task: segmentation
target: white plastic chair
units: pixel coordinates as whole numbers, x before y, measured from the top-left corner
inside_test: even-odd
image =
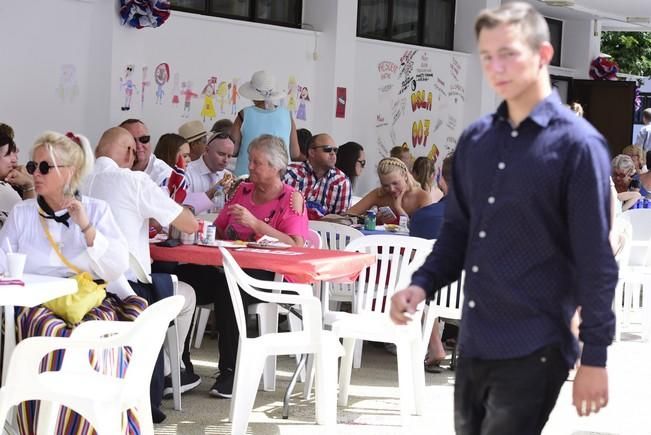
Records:
[[[633,305],[632,296],[633,290],[635,286],[631,277],[629,264],[632,247],[632,235],[633,231],[631,223],[627,220],[618,217],[614,222],[612,232],[619,238],[620,248],[615,258],[619,268],[618,280],[613,301],[613,310],[615,314],[615,341],[620,341],[623,329],[629,327],[630,317],[630,311]]]
[[[309,221],[310,229],[317,231],[323,240],[323,249],[336,250],[343,250],[351,241],[364,236],[364,234],[352,227],[331,222],[317,221]],[[339,310],[341,302],[353,302],[353,285],[341,283],[329,283],[320,283],[320,288],[317,288],[318,293],[325,292],[322,298],[323,304],[328,310],[332,305],[335,310]]]
[[[443,323],[449,323],[458,326],[461,321],[464,296],[463,287],[464,283],[465,273],[462,272],[460,279],[440,289],[435,295],[433,299],[426,304],[424,309],[423,334],[423,339],[421,356],[421,360],[425,358],[428,350],[429,341],[436,318],[440,318],[441,322],[441,333],[442,331]],[[454,369],[456,362],[456,347],[452,356],[452,362],[450,368]]]
[[[100,435],[112,435],[124,433],[126,420],[125,413],[128,409],[137,408],[143,435],[153,435],[149,391],[149,386],[154,366],[169,324],[179,313],[184,303],[183,296],[172,296],[149,306],[134,322],[100,321],[83,322],[73,330],[71,337],[30,337],[20,342],[15,348],[9,367],[6,385],[0,389],[0,420],[5,421],[10,408],[28,400],[41,400],[38,424],[40,433],[54,434],[59,406],[65,406],[74,410],[87,419]],[[100,351],[130,347],[133,352],[124,379],[99,373],[89,364],[89,350]],[[39,372],[42,358],[49,353],[60,349],[66,350],[60,371]]]
[[[182,411],[181,400],[181,394],[180,390],[181,382],[180,380],[181,366],[180,362],[182,350],[179,345],[178,327],[176,321],[168,328],[166,336],[166,343],[169,350],[170,365],[173,396],[174,409],[178,411]],[[145,271],[135,256],[129,251],[129,260],[130,268],[134,273],[139,282],[151,284],[151,277]],[[178,279],[176,275],[170,275],[173,287],[173,295],[176,295],[178,291]]]
[[[628,263],[620,262],[620,268],[625,270],[622,277],[623,285],[621,289],[624,309],[620,312],[622,323],[620,327],[628,328],[631,323],[640,323],[642,340],[647,341],[651,333],[651,209],[633,209],[622,213],[618,218],[631,224],[632,236]]]
[[[251,277],[244,272],[226,249],[220,247],[223,257],[223,264],[240,335],[231,408],[232,434],[240,435],[245,433],[258,386],[267,355],[309,354],[315,354],[316,364],[316,424],[327,425],[336,425],[336,362],[341,353],[341,346],[335,336],[328,332],[322,330],[321,323],[320,301],[312,293],[312,289],[310,285],[258,280]],[[247,338],[246,317],[240,292],[240,288],[251,296],[268,303],[300,305],[303,318],[303,330],[294,332],[272,333],[253,338]],[[295,294],[277,293],[273,291],[290,292]]]
[[[358,313],[338,313],[338,318],[332,325],[332,331],[336,336],[344,338],[345,353],[341,363],[339,383],[339,404],[345,407],[347,403],[354,353],[355,339],[396,344],[400,392],[401,414],[404,420],[409,414],[423,415],[425,379],[423,367],[421,318],[423,303],[408,325],[394,325],[389,316],[391,298],[396,290],[401,289],[409,285],[412,273],[420,267],[430,252],[434,241],[409,236],[381,235],[372,235],[354,240],[347,246],[346,251],[375,253],[379,261],[362,271],[357,281],[356,296]]]

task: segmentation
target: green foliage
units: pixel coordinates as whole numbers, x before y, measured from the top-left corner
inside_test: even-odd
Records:
[[[651,32],[603,32],[601,39],[601,52],[611,55],[615,61],[619,64],[622,73],[651,77]]]

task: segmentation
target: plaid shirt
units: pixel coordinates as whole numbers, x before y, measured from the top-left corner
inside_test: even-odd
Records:
[[[299,191],[304,195],[306,201],[313,201],[317,202],[325,207],[329,213],[340,214],[349,208],[352,194],[351,184],[349,180],[343,172],[337,168],[330,169],[322,178],[318,179],[312,167],[308,161],[300,163],[293,163],[289,165],[287,172],[284,178],[284,182]]]

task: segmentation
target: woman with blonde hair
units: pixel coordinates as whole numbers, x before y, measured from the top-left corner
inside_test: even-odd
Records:
[[[32,153],[32,160],[25,165],[28,173],[33,176],[37,199],[29,199],[15,205],[0,232],[0,270],[5,263],[6,252],[18,252],[26,254],[25,272],[62,277],[71,277],[87,271],[95,281],[117,281],[129,266],[127,243],[116,223],[109,207],[104,201],[79,195],[77,189],[80,181],[92,167],[93,157],[88,141],[80,136],[46,132],[36,140]],[[69,324],[44,305],[19,309],[16,319],[17,340],[21,340],[33,336],[69,336],[76,325]],[[115,287],[119,295],[107,293],[100,305],[87,312],[81,321],[100,320],[132,320],[148,306],[145,300],[135,295],[131,289]],[[85,420],[68,408],[62,408],[59,417],[60,434],[79,434],[94,433]],[[103,373],[118,376],[126,371],[128,357],[119,351],[114,360],[101,354],[90,354],[91,362]],[[35,433],[39,402],[30,401],[20,405],[18,415],[18,425],[22,434]],[[61,351],[47,355],[42,363],[45,370],[58,370],[62,360]],[[132,433],[140,433],[135,415],[130,412],[128,425]]]
[[[410,216],[417,210],[432,203],[431,195],[422,189],[409,171],[404,162],[397,158],[389,157],[381,160],[378,165],[377,171],[381,186],[371,191],[347,211],[351,214],[361,215],[374,206],[379,208],[388,207],[394,213],[384,212],[378,213],[378,223],[397,223],[400,216]]]
[[[642,174],[648,172],[646,164],[646,158],[645,153],[642,148],[635,145],[630,145],[623,148],[621,154],[629,156],[633,161],[637,175]]]

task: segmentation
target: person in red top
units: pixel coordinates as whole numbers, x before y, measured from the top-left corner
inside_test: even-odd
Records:
[[[331,136],[327,134],[319,134],[312,137],[308,145],[307,155],[308,159],[304,162],[290,164],[284,178],[284,182],[302,193],[308,203],[315,203],[323,208],[326,213],[341,214],[349,208],[352,194],[351,182],[342,171],[335,167],[338,147]]]

